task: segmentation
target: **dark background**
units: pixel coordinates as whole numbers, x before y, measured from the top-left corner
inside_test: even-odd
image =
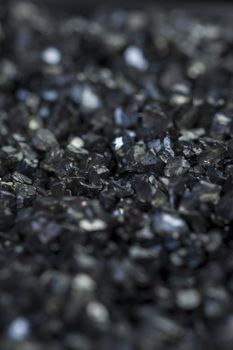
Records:
[[[200,12],[204,12],[209,11],[217,13],[222,12],[232,14],[233,2],[232,0],[189,0],[122,0],[31,0],[36,4],[48,7],[52,11],[61,11],[65,13],[71,13],[88,14],[104,6],[112,7],[111,6],[127,8],[132,8],[139,9],[151,4],[155,4],[165,8],[171,8],[175,7],[184,8],[190,8],[196,11]],[[0,3],[3,5],[9,4],[9,2],[14,0],[0,0]]]

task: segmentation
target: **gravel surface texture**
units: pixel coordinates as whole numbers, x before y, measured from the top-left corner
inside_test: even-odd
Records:
[[[29,3],[18,3],[0,11],[0,316],[0,350],[232,350],[233,345],[233,22],[231,17],[205,12],[198,15],[178,10],[163,11],[157,8],[149,8],[142,11],[102,10],[88,17],[56,15]]]

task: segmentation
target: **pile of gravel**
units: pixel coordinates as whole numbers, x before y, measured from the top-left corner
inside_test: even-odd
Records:
[[[219,350],[231,350],[233,342],[233,62],[233,23],[230,17],[195,14],[175,10],[164,12],[155,7],[144,11],[101,10],[89,18],[78,17],[62,18],[28,3],[18,3],[0,12],[0,293],[1,350]]]

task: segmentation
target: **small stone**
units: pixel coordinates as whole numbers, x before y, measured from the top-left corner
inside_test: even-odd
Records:
[[[148,63],[144,56],[142,51],[141,49],[137,47],[132,45],[127,48],[124,53],[124,57],[125,61],[128,65],[133,67],[141,71],[144,71],[148,69]]]
[[[18,207],[20,207],[24,205],[29,205],[36,195],[36,188],[30,185],[17,183],[15,186],[15,187],[17,202]]]
[[[157,212],[154,216],[152,225],[155,232],[162,234],[183,234],[189,232],[188,226],[187,225],[185,221],[177,215],[175,214],[171,214],[167,212]]]
[[[204,312],[206,317],[210,319],[221,319],[222,317],[227,315],[229,306],[230,304],[230,300],[228,292],[226,291],[224,287],[219,287],[215,286],[217,287],[209,288],[207,291],[205,301],[204,299],[203,310]]]
[[[52,132],[51,132],[47,129],[39,129],[33,139],[33,145],[37,150],[45,152],[51,149],[52,147],[57,145],[57,141],[55,137]]]
[[[83,148],[84,146],[84,142],[80,137],[76,137],[72,139],[69,143],[67,147],[68,149],[72,151],[73,150],[79,150]]]
[[[217,203],[219,199],[221,188],[220,186],[210,183],[206,181],[200,181],[200,183],[198,185],[194,186],[193,191],[192,190],[194,196],[198,197],[201,202],[208,203],[208,202]]]
[[[101,231],[106,229],[107,227],[106,223],[100,219],[96,219],[92,220],[82,219],[79,223],[80,228],[84,230],[85,231],[90,232]]]
[[[94,112],[100,108],[101,106],[101,101],[99,97],[96,93],[91,86],[87,85],[76,84],[71,88],[70,95],[71,99],[76,103],[80,105],[84,112]]]
[[[159,255],[161,250],[159,246],[158,247],[150,248],[145,248],[138,246],[131,246],[129,253],[131,258],[134,259],[140,260],[141,259],[153,259],[158,258]]]
[[[174,177],[179,176],[184,174],[190,169],[190,165],[188,161],[183,157],[181,156],[176,156],[178,157],[171,158],[169,159],[167,164],[165,168],[165,175],[169,177]]]
[[[126,111],[121,107],[117,107],[117,108],[114,113],[114,116],[115,124],[121,127],[127,128],[132,126],[136,124],[138,120],[138,113],[137,113],[133,111]]]
[[[206,243],[206,248],[208,252],[213,252],[217,251],[220,247],[222,243],[223,239],[221,233],[219,232],[213,232],[208,235],[208,241]]]
[[[98,302],[92,301],[94,302],[90,302],[87,306],[87,314],[94,322],[101,323],[101,324],[107,322],[109,318],[109,313],[106,307],[102,304]]]
[[[180,290],[177,292],[176,299],[177,304],[181,309],[188,310],[193,310],[199,307],[201,302],[201,296],[199,292],[195,289],[187,289],[185,290]]]
[[[56,238],[61,234],[61,228],[59,224],[52,220],[50,220],[45,214],[44,216],[42,212],[39,212],[34,214],[29,210],[27,211],[22,211],[22,213],[26,215],[18,218],[18,219],[20,223],[20,231],[22,235],[26,236],[30,239],[33,240],[37,240],[43,244],[47,244],[52,241]]]
[[[49,102],[53,102],[57,101],[57,100],[59,96],[58,92],[55,90],[45,90],[44,92],[43,90],[42,96],[45,101]]]
[[[91,88],[87,86],[87,88],[86,86],[82,92],[81,103],[81,104],[84,109],[90,111],[94,111],[98,109],[100,107],[101,103],[99,97],[95,94]]]
[[[116,151],[120,150],[124,144],[123,137],[117,137],[113,142],[113,146]]]
[[[196,79],[200,76],[205,73],[206,69],[206,67],[204,63],[199,61],[194,61],[196,62],[192,62],[190,66],[188,68],[188,72],[187,70],[188,76],[192,79]]]
[[[225,136],[231,134],[232,132],[233,127],[233,123],[231,114],[225,115],[227,114],[221,113],[216,113],[213,119],[211,127],[211,134],[213,137],[217,137],[219,139],[224,139]]]
[[[28,185],[31,185],[32,184],[32,180],[30,178],[23,174],[21,174],[16,171],[12,174],[13,181],[14,180],[18,182],[23,183],[24,183]]]
[[[171,104],[174,105],[181,106],[186,104],[190,102],[190,97],[188,96],[184,96],[186,95],[175,93],[177,94],[173,94],[170,100]]]
[[[70,143],[71,146],[77,149],[82,148],[84,145],[84,143],[82,139],[78,137],[76,137],[72,139]]]
[[[59,225],[54,222],[51,222],[44,226],[42,230],[39,234],[39,238],[41,242],[45,244],[49,242],[57,237],[61,234],[61,229]]]
[[[62,59],[61,53],[57,48],[53,47],[47,47],[42,53],[42,59],[44,62],[45,63],[49,65],[58,65],[61,61],[61,57]]]
[[[41,125],[40,121],[34,118],[32,118],[29,122],[28,126],[30,130],[38,130],[41,126]]]
[[[9,326],[7,331],[8,337],[14,341],[22,341],[26,339],[29,335],[30,331],[30,326],[28,321],[24,318],[16,318],[16,319],[12,321],[12,322]]]
[[[83,274],[79,273],[81,274],[76,275],[73,280],[72,285],[73,290],[75,290],[80,291],[78,290],[87,291],[91,291],[95,290],[96,284],[94,280],[89,276],[85,274]]]

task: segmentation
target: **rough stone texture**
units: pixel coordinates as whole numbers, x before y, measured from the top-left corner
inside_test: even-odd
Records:
[[[164,11],[154,8],[145,11],[101,10],[89,18],[76,17],[62,18],[28,3],[18,3],[0,12],[0,318],[1,350],[205,350],[231,350],[233,342],[233,134],[233,106],[232,102],[233,72],[233,23],[231,18],[208,13],[197,15],[180,11]]]

